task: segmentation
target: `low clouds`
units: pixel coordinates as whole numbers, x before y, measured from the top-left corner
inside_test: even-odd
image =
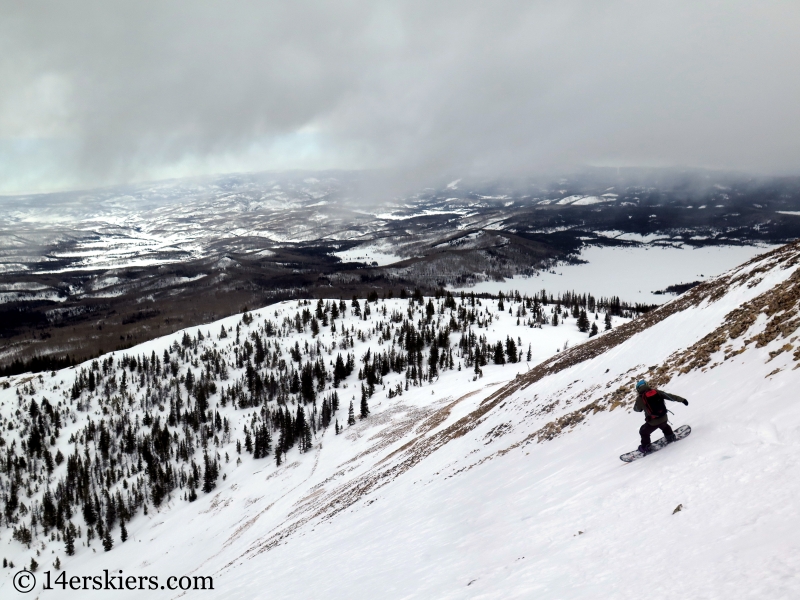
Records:
[[[454,174],[501,174],[548,170],[581,164],[706,166],[772,173],[797,172],[800,159],[800,121],[795,115],[800,95],[800,37],[800,6],[795,3],[697,2],[426,2],[388,3],[130,2],[76,2],[5,3],[0,15],[0,192],[93,185],[208,172],[302,168],[388,168],[418,182]]]

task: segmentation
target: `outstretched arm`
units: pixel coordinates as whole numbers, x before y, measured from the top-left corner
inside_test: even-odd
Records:
[[[674,394],[669,394],[665,392],[661,391],[661,393],[665,399],[675,402],[681,403],[688,406],[688,400]]]

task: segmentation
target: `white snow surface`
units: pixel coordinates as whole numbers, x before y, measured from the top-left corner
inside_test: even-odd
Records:
[[[572,203],[572,205],[576,206],[591,205],[601,203],[609,202],[614,199],[610,199],[604,195],[603,197],[594,196],[590,196],[584,197]]]
[[[769,355],[788,341],[780,338],[758,349],[752,344],[730,361],[715,353],[713,366],[675,376],[666,389],[689,399],[690,406],[672,405],[674,424],[690,423],[694,431],[687,439],[632,464],[621,463],[617,456],[636,447],[641,416],[626,405],[592,414],[557,437],[537,443],[533,433],[640,376],[720,326],[731,311],[789,278],[797,270],[798,259],[730,288],[720,298],[677,312],[595,357],[545,375],[530,385],[510,388],[507,399],[482,414],[486,399],[528,365],[486,366],[484,377],[474,382],[471,371],[447,371],[436,381],[389,400],[378,391],[371,401],[372,415],[336,437],[330,429],[317,437],[312,451],[302,455],[293,449],[280,468],[269,458],[222,465],[227,479],[192,504],[177,500],[129,523],[130,540],[105,554],[95,540],[96,553],[79,545],[76,556],[66,559],[58,542],[48,542],[39,561],[44,571],[58,553],[68,575],[102,575],[104,568],[135,576],[212,575],[215,590],[202,592],[207,598],[638,598],[653,595],[687,598],[794,598],[800,596],[800,514],[796,501],[800,491],[800,415],[795,392],[799,378],[791,352]],[[575,327],[529,329],[541,360]],[[19,566],[33,553],[2,532],[3,552]],[[130,354],[158,352],[182,336],[180,332],[126,351]],[[71,385],[75,369],[45,375],[41,389]],[[13,377],[8,390],[0,390],[0,411],[16,408],[15,390],[24,377]],[[507,312],[485,334],[491,339],[517,330]],[[253,327],[276,310],[293,315],[296,302],[258,310]],[[762,316],[738,339],[738,345],[765,328]],[[87,593],[57,590],[38,597],[85,597]],[[158,591],[127,591],[125,597],[153,597]],[[84,424],[85,413],[76,424],[63,428],[62,437]],[[360,357],[370,342],[358,343],[354,353]],[[234,328],[240,317],[229,317],[222,324]],[[353,383],[340,393],[346,406]],[[160,597],[177,598],[183,593],[163,591]],[[215,335],[221,323],[206,327]],[[741,267],[743,274],[759,264]]]
[[[563,205],[568,205],[583,206],[611,202],[617,197],[613,194],[605,194],[601,196],[571,195],[557,201],[556,204]],[[544,201],[538,204],[548,204],[552,202]]]
[[[581,251],[579,258],[588,262],[575,265],[560,265],[531,277],[518,276],[501,281],[485,281],[468,288],[453,288],[480,293],[494,293],[514,290],[531,295],[544,289],[553,293],[573,291],[607,297],[618,296],[625,301],[632,303],[660,304],[673,297],[653,293],[675,284],[707,280],[774,247],[754,246],[708,246],[699,248],[647,246],[624,247],[588,246]]]
[[[359,262],[371,265],[375,263],[379,266],[384,266],[392,264],[403,259],[399,256],[391,252],[391,247],[387,247],[372,245],[368,244],[351,248],[347,250],[339,251],[331,254],[338,257],[343,262]]]

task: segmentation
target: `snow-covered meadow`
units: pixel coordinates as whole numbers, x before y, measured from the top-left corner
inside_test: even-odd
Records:
[[[371,265],[384,266],[392,264],[402,260],[403,258],[393,253],[391,247],[368,244],[332,253],[343,262],[359,262]]]

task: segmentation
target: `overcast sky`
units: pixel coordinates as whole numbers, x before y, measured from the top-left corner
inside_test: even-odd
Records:
[[[0,2],[0,193],[71,188],[208,173],[294,169],[393,169],[413,180],[472,174],[502,175],[586,165],[698,166],[780,174],[800,171],[800,2],[719,1],[451,2],[303,2],[102,1]]]

